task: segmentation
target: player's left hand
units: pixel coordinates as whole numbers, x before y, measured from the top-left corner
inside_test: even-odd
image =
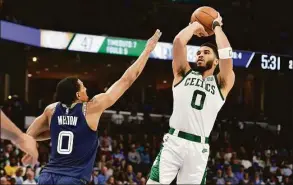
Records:
[[[162,33],[161,31],[157,29],[155,33],[147,42],[145,50],[150,53],[153,51],[156,46],[156,44],[157,44],[160,37],[161,37]]]

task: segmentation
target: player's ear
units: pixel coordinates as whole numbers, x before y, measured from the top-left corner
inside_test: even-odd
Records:
[[[216,58],[214,62],[214,66],[217,66],[219,63],[219,59]]]
[[[78,100],[80,97],[79,92],[76,92],[76,96]]]

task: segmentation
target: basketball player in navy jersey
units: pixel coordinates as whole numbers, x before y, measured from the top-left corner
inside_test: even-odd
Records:
[[[148,41],[144,50],[137,60],[128,68],[121,78],[110,87],[106,92],[95,96],[92,100],[88,102],[87,90],[82,81],[76,78],[66,78],[60,81],[57,87],[56,98],[58,102],[52,104],[46,107],[44,113],[35,120],[26,132],[37,140],[45,140],[51,138],[52,145],[49,163],[42,169],[38,184],[42,185],[55,184],[86,184],[90,179],[97,151],[98,143],[97,129],[100,117],[105,109],[109,108],[117,101],[139,76],[145,66],[150,54],[155,47],[162,33],[158,29],[153,36]],[[22,161],[29,162],[32,158],[27,154]]]

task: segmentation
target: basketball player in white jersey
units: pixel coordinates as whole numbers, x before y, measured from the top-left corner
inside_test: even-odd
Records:
[[[209,155],[209,148],[208,139],[218,113],[224,103],[227,96],[234,84],[235,76],[233,70],[232,53],[232,49],[228,40],[222,29],[222,19],[219,14],[213,23],[213,28],[216,38],[217,47],[208,43],[201,46],[197,53],[196,70],[192,69],[187,60],[187,56],[186,45],[193,35],[202,36],[207,36],[206,32],[201,24],[197,22],[192,23],[182,30],[179,33],[175,38],[173,44],[173,68],[174,78],[172,90],[173,90],[174,103],[173,112],[170,121],[170,128],[169,133],[164,136],[164,142],[158,155],[152,167],[149,179],[147,184],[170,184],[177,175],[177,184],[205,184],[206,168]],[[219,65],[220,72],[214,76],[214,70]]]

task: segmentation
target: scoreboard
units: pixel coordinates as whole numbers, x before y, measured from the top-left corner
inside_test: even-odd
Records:
[[[68,50],[77,51],[110,54],[118,55],[133,56],[139,56],[145,47],[146,41],[144,40],[131,39],[114,37],[97,36],[82,34],[76,34],[68,40],[69,43],[67,47]],[[293,72],[293,57],[287,56],[264,53],[238,50],[233,50],[233,62],[235,67],[256,68],[261,70],[276,71],[289,71]],[[173,59],[173,51],[172,53],[173,46],[171,43],[159,42],[153,52],[151,53],[150,58],[166,60],[169,61]],[[187,45],[187,61],[191,62],[195,62],[196,53],[200,46]],[[47,47],[44,44],[43,47]],[[53,38],[49,40],[54,40]]]
[[[293,57],[282,55],[269,54],[265,53],[255,52],[246,52],[245,54],[251,57],[248,58],[250,59],[244,58],[240,58],[242,59],[233,56],[234,61],[234,65],[236,66],[248,68],[254,68],[262,70],[272,71],[293,72]]]
[[[263,70],[280,71],[285,72],[289,71],[293,72],[293,59],[291,58],[293,57],[268,54],[257,53],[254,57],[250,65],[246,66],[248,67],[252,67],[259,68]]]
[[[54,49],[74,51],[95,53],[99,53],[117,55],[132,56],[136,57],[140,55],[148,41],[143,40],[124,38],[106,36],[102,36],[85,34],[38,29],[12,23],[4,21],[0,21],[0,35],[1,39],[10,40],[14,42],[22,43],[38,47],[50,48]],[[251,51],[233,50],[233,63],[235,67],[251,68],[268,71],[274,71],[289,72],[293,74],[293,57],[289,56],[266,53],[256,52]],[[173,58],[173,47],[172,43],[162,42],[158,42],[157,46],[151,54],[149,58],[159,59],[167,61],[171,61]],[[187,61],[191,62],[195,62],[196,53],[200,46],[187,45]]]

